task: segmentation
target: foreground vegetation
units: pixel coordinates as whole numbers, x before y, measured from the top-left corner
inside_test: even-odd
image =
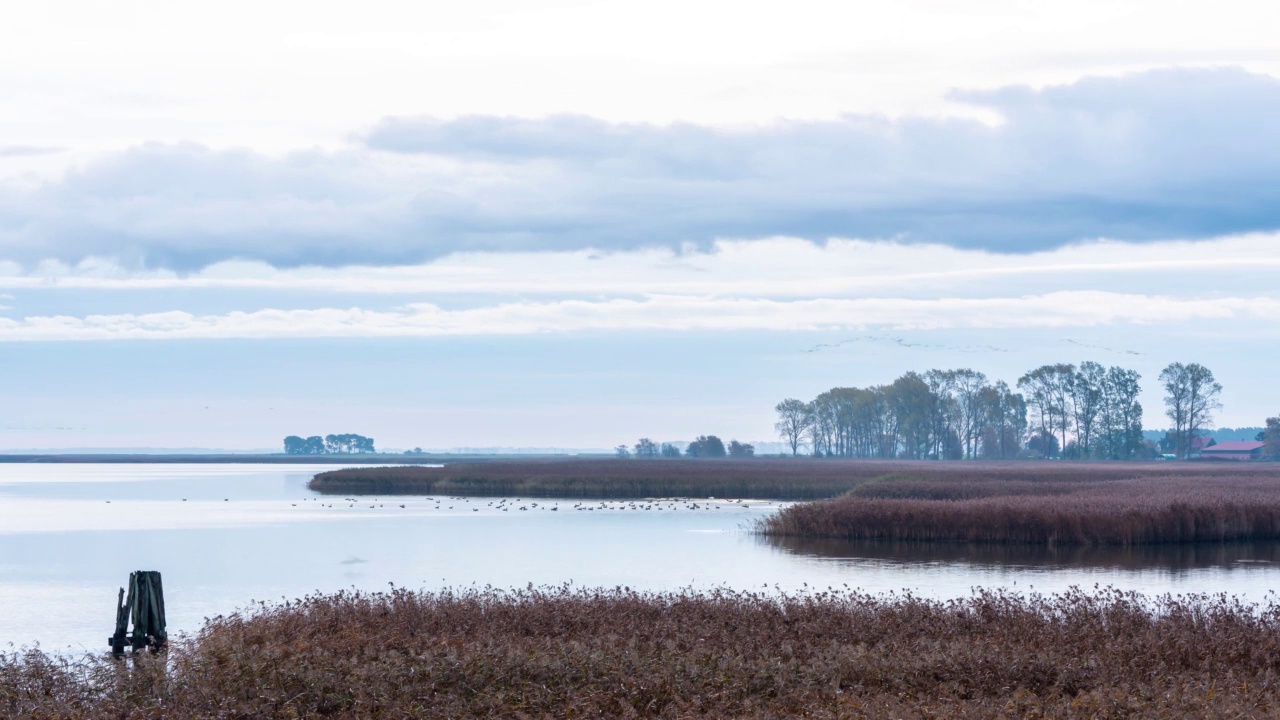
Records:
[[[966,600],[935,602],[904,596],[875,597],[844,591],[778,598],[748,593],[671,594],[556,589],[503,593],[491,591],[322,595],[210,620],[196,636],[174,643],[165,662],[149,659],[132,664],[100,659],[67,660],[31,651],[0,656],[0,714],[23,718],[500,717],[990,717],[1268,717],[1280,711],[1280,606],[1253,607],[1223,598],[1146,599],[1116,591],[1031,598],[983,591]]]
[[[974,475],[960,480],[943,478],[891,477],[859,486],[839,498],[790,506],[761,521],[760,532],[772,536],[884,541],[1006,543],[1040,545],[1134,545],[1164,543],[1255,541],[1280,539],[1280,484],[1277,469],[1264,466],[1232,468],[1199,464],[1177,474],[1156,474],[1120,479],[1083,473],[1071,479],[1038,477],[1034,472],[1022,478]]]

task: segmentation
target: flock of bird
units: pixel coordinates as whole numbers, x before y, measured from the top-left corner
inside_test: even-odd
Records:
[[[710,497],[705,499],[675,498],[648,498],[641,500],[601,501],[579,501],[570,506],[565,500],[565,508],[580,512],[619,510],[648,511],[674,511],[679,510],[704,511],[719,510],[723,507],[743,506],[744,499],[729,500]],[[561,508],[560,501],[537,501],[519,498],[504,498],[486,501],[484,506],[478,506],[485,498],[455,497],[423,497],[432,510],[469,509],[473,512],[479,512],[483,509],[504,512],[515,510],[519,512],[558,512]],[[324,498],[303,498],[301,502],[314,502],[322,507],[339,508],[345,503],[348,508],[364,507],[370,500],[356,497],[345,497],[339,502],[325,502]],[[375,498],[366,508],[373,509],[385,508],[387,504]],[[409,509],[405,503],[392,503],[393,507]],[[761,505],[772,505],[767,500]],[[291,503],[294,508],[299,503]],[[476,506],[471,506],[474,499]]]
[[[704,499],[684,498],[650,498],[635,500],[603,501],[578,501],[569,506],[566,499],[565,508],[579,512],[612,511],[708,511],[719,510],[725,507],[742,507],[751,505],[770,506],[772,502],[709,497]],[[560,501],[536,500],[517,498],[504,498],[493,500],[477,497],[423,497],[432,510],[470,509],[474,513],[488,508],[496,512],[509,512],[513,510],[520,512],[558,512],[561,508]],[[321,497],[307,497],[291,503],[291,507],[314,506],[329,508],[359,508],[378,509],[385,508],[388,504],[374,497],[371,503],[368,498],[346,497],[337,502]],[[410,509],[405,502],[391,502],[393,508]],[[230,502],[230,498],[224,498],[223,502]],[[184,496],[180,501],[188,502]]]

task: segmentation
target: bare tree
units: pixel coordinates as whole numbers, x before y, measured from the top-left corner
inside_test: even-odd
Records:
[[[809,404],[795,398],[788,398],[774,406],[779,418],[774,427],[783,439],[792,449],[793,457],[798,455],[798,450],[809,423]]]
[[[1163,370],[1159,377],[1165,388],[1166,414],[1174,424],[1176,455],[1184,460],[1190,453],[1192,443],[1201,430],[1213,424],[1212,412],[1221,407],[1219,399],[1222,388],[1208,368],[1196,363],[1186,364],[1172,363]]]
[[[953,375],[959,419],[958,426],[965,457],[976,458],[978,438],[982,429],[986,413],[981,401],[982,390],[987,387],[987,375],[970,369],[955,370]]]
[[[1077,434],[1077,445],[1080,449],[1082,458],[1087,458],[1094,453],[1096,441],[1095,431],[1102,408],[1106,375],[1106,370],[1101,364],[1090,361],[1084,361],[1069,379],[1069,390],[1071,397]]]
[[[1139,382],[1142,376],[1135,371],[1113,366],[1107,370],[1102,387],[1102,401],[1097,430],[1099,453],[1103,457],[1113,459],[1131,459],[1143,448],[1142,422],[1143,409],[1138,399],[1141,390]]]
[[[1070,379],[1074,372],[1074,366],[1062,364],[1041,366],[1022,376],[1017,383],[1018,388],[1027,392],[1026,401],[1028,408],[1034,411],[1038,424],[1038,434],[1041,436],[1061,433],[1062,442],[1053,444],[1042,441],[1037,444],[1042,453],[1049,452],[1054,445],[1065,447],[1071,412],[1068,402],[1069,398]]]

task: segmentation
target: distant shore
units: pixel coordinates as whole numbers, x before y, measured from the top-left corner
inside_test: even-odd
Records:
[[[540,458],[568,458],[573,456],[537,455],[486,455],[440,454],[409,455],[397,454],[343,454],[321,455],[253,454],[197,454],[101,453],[69,454],[43,453],[39,454],[0,454],[0,463],[106,463],[193,464],[381,464],[424,465],[463,461],[472,462]]]

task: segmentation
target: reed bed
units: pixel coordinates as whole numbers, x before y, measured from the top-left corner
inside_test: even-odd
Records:
[[[510,717],[982,718],[1273,717],[1280,712],[1280,605],[1252,606],[1226,597],[1152,598],[1111,590],[1038,597],[980,591],[970,598],[939,603],[906,595],[871,596],[842,589],[787,596],[732,592],[654,594],[557,588],[504,592],[489,590],[323,594],[210,619],[196,635],[176,641],[166,657],[119,663],[104,658],[62,659],[32,650],[0,655],[0,714],[25,718],[127,718]]]
[[[1280,481],[1271,467],[1247,473],[1142,477],[1108,481],[1083,480],[1072,482],[991,479],[950,484],[932,480],[902,479],[867,483],[838,498],[791,506],[761,521],[758,530],[768,536],[902,542],[999,543],[1039,545],[1136,545],[1162,543],[1269,541],[1280,539]]]
[[[570,459],[448,463],[445,467],[393,467],[344,469],[320,473],[310,483],[311,489],[330,495],[439,495],[625,499],[655,497],[726,497],[750,499],[803,500],[831,498],[868,484],[896,490],[918,494],[930,488],[942,497],[957,493],[988,494],[996,482],[1008,489],[1022,482],[1028,490],[1129,479],[1196,473],[1217,477],[1266,475],[1267,466],[1185,465],[1122,463],[964,462],[856,461],[757,458],[748,460],[706,459]]]

